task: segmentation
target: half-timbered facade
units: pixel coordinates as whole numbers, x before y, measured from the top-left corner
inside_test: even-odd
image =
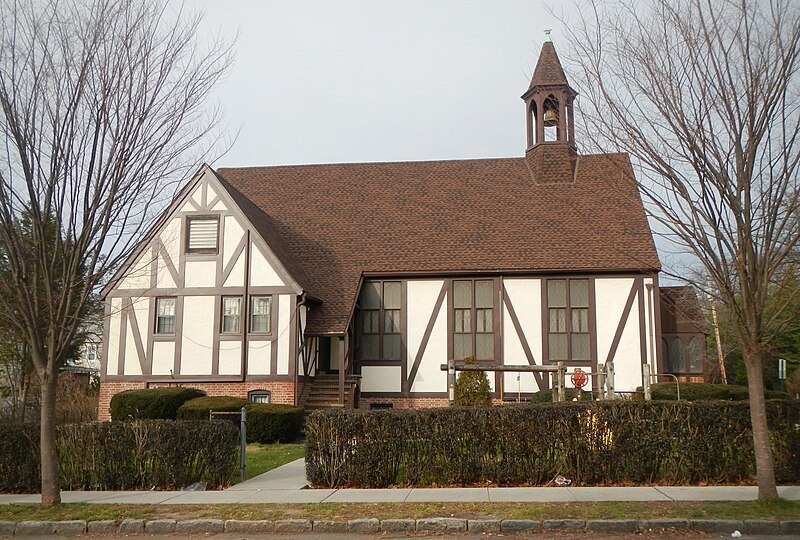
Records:
[[[528,142],[524,157],[449,161],[349,164],[218,169],[203,166],[107,288],[100,415],[106,414],[109,397],[122,389],[181,384],[199,387],[211,394],[249,396],[255,400],[314,405],[415,407],[447,404],[447,376],[440,365],[472,356],[486,365],[533,365],[560,362],[592,372],[600,364],[614,363],[617,391],[631,390],[642,385],[642,365],[648,363],[658,373],[661,343],[658,273],[660,265],[628,156],[620,154],[580,155],[576,146],[572,103],[577,94],[570,88],[551,42],[545,43],[524,100]],[[550,387],[544,373],[507,373],[490,376],[497,399],[521,396]]]

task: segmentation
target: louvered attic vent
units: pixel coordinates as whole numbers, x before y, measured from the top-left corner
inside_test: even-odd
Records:
[[[219,222],[217,217],[193,217],[188,219],[188,231],[187,252],[195,252],[216,253],[218,248],[218,226]]]

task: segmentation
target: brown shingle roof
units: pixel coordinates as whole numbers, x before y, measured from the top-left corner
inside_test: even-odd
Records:
[[[300,284],[324,303],[308,316],[309,333],[342,333],[347,328],[362,273],[383,274],[425,272],[447,274],[494,272],[599,271],[658,271],[660,264],[627,156],[618,154],[579,157],[575,184],[537,184],[532,180],[524,158],[445,161],[316,165],[218,169],[218,175]]]
[[[562,67],[556,51],[552,42],[545,42],[542,47],[532,78],[529,88],[537,86],[564,85],[568,85],[567,79]]]

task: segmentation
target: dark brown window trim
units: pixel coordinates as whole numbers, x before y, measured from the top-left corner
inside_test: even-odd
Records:
[[[554,364],[558,362],[568,362],[569,364],[593,366],[597,362],[596,351],[597,336],[595,312],[596,308],[595,287],[595,279],[599,276],[582,275],[552,275],[545,277],[541,277],[541,301],[543,338],[542,343],[542,350],[543,364]],[[567,358],[555,360],[550,358],[549,343],[550,329],[548,293],[548,284],[550,280],[559,281],[566,281],[566,292]],[[589,359],[572,359],[572,309],[570,295],[570,281],[579,281],[584,280],[588,282],[588,315]]]
[[[363,280],[357,297],[360,301],[362,291],[367,283],[380,283],[381,305],[379,311],[379,332],[367,335],[378,335],[378,346],[379,358],[363,358],[363,310],[359,305],[359,311],[356,334],[357,346],[355,357],[359,363],[367,364],[379,362],[379,365],[401,365],[405,363],[406,351],[406,329],[404,323],[407,311],[406,304],[406,288],[405,281],[396,279],[380,280],[376,279]],[[384,287],[386,283],[396,283],[401,287],[400,312],[399,318],[400,328],[400,333],[388,333],[392,335],[400,335],[400,358],[394,359],[384,359],[384,337],[387,333],[385,329],[385,308],[383,303]]]
[[[184,253],[188,255],[218,255],[219,252],[220,214],[205,214],[203,215],[189,215],[185,217]],[[216,237],[215,248],[190,248],[190,223],[193,221],[216,221]]]
[[[276,312],[276,295],[270,294],[260,294],[256,293],[250,295],[248,299],[248,319],[247,321],[248,335],[257,338],[271,338],[276,335],[275,322],[273,314]],[[254,298],[268,298],[270,299],[270,310],[268,315],[270,330],[268,331],[253,331],[252,329],[253,301]]]
[[[178,323],[177,312],[178,298],[174,296],[160,296],[155,298],[155,317],[153,329],[153,335],[159,337],[165,337],[169,340],[174,340],[176,335],[178,332]],[[173,321],[173,332],[158,332],[159,318],[159,300],[174,300],[173,309],[173,313],[172,317]]]
[[[490,333],[486,332],[480,333],[486,335],[493,335],[493,359],[476,359],[477,362],[490,363],[502,363],[501,357],[502,355],[501,336],[500,289],[501,281],[497,278],[486,276],[475,276],[473,277],[456,277],[450,280],[448,306],[448,356],[455,356],[454,348],[455,326],[455,313],[454,300],[455,282],[466,281],[472,282],[471,316],[472,326],[471,334],[472,352],[473,358],[477,353],[477,321],[476,292],[475,283],[479,281],[492,282],[492,325],[493,331]]]
[[[243,328],[242,320],[243,312],[243,299],[241,295],[223,295],[220,297],[219,312],[219,331],[220,337],[225,336],[241,336]],[[225,299],[239,299],[238,327],[237,331],[224,331],[225,321]]]

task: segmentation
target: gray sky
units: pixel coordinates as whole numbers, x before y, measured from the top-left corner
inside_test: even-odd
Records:
[[[523,156],[525,142],[523,101],[518,97],[526,90],[546,28],[553,27],[553,39],[559,51],[568,48],[559,22],[547,12],[548,4],[562,9],[557,1],[548,3],[532,0],[404,0],[194,1],[185,5],[205,11],[205,28],[229,37],[238,33],[235,63],[216,97],[223,106],[232,131],[242,128],[232,150],[213,165],[234,166]]]

